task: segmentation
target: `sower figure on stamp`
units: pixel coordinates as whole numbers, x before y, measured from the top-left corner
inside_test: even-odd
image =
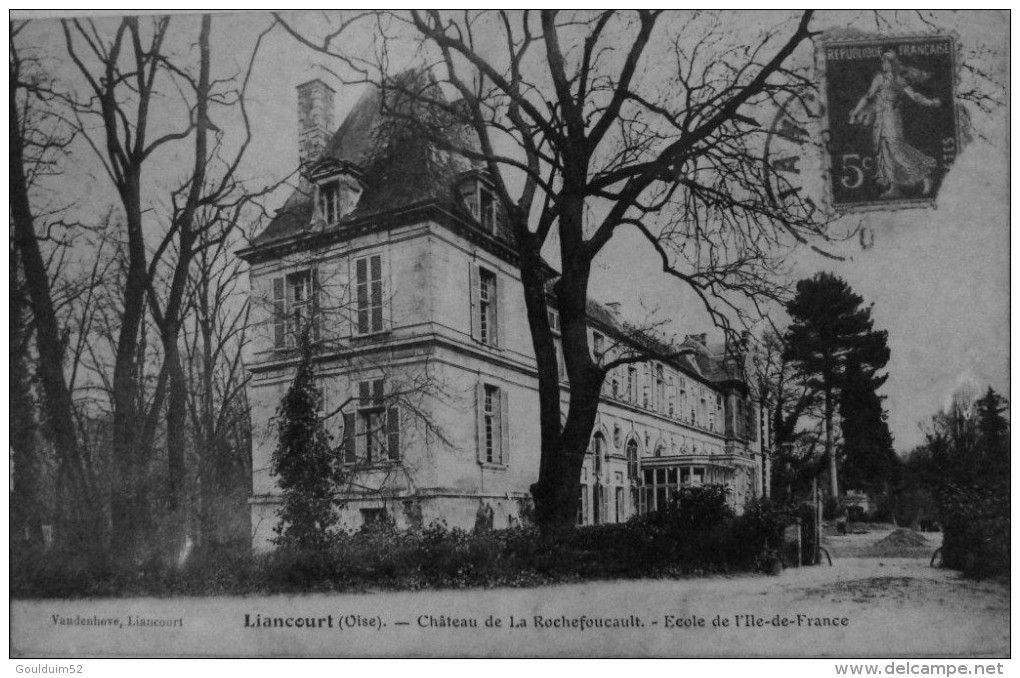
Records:
[[[937,166],[936,160],[908,144],[904,139],[902,108],[907,98],[924,107],[938,107],[943,102],[938,98],[928,98],[914,90],[913,86],[930,79],[930,74],[901,63],[894,51],[886,51],[882,56],[882,71],[875,76],[869,89],[850,113],[849,124],[871,125],[877,163],[877,183],[884,188],[881,198],[900,197],[903,188],[920,185],[922,195],[929,195],[932,189],[932,175]]]

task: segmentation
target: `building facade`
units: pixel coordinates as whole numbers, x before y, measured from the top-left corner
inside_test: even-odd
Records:
[[[276,447],[275,415],[295,373],[301,341],[312,342],[321,397],[320,412],[346,470],[338,511],[347,530],[384,518],[406,528],[438,522],[469,529],[482,521],[497,528],[528,522],[532,507],[529,489],[538,477],[540,450],[537,378],[520,275],[512,237],[502,223],[484,172],[389,123],[380,113],[381,93],[371,90],[356,104],[335,133],[330,133],[334,92],[322,82],[313,81],[298,88],[302,182],[268,226],[241,255],[249,262],[254,316],[259,316],[249,387],[253,433],[252,536],[256,549],[270,546],[281,500],[270,460]],[[622,366],[608,375],[582,478],[578,523],[618,522],[663,506],[678,486],[716,483],[727,485],[734,509],[765,491],[768,452],[762,446],[764,421],[736,363],[699,336],[658,353],[678,357]],[[590,305],[590,345],[600,361],[634,348],[638,339],[611,309]],[[554,332],[559,325],[554,296],[550,295],[548,312]],[[563,404],[570,397],[563,374]]]

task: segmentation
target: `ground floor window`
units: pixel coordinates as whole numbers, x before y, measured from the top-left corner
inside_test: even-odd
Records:
[[[667,507],[677,489],[682,486],[698,486],[704,484],[705,478],[705,467],[683,467],[673,466],[669,467],[647,468],[642,470],[641,479],[641,485],[638,489],[638,512],[642,514],[658,511]]]
[[[580,487],[577,521],[577,525],[584,525],[586,521],[586,517],[588,512],[588,486],[583,484]]]

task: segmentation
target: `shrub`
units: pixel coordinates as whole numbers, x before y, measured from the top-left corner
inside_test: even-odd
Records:
[[[789,516],[773,504],[768,499],[762,498],[749,502],[743,514],[735,519],[729,537],[729,551],[731,563],[745,567],[760,566],[768,558],[777,555],[783,550],[785,527],[791,522]]]
[[[709,487],[679,492],[673,505],[661,513],[637,517],[625,523],[579,527],[566,535],[546,536],[533,526],[470,532],[436,523],[420,530],[397,530],[390,522],[371,526],[352,534],[331,534],[327,542],[305,549],[287,540],[272,554],[253,556],[245,543],[197,550],[184,568],[159,560],[141,565],[119,561],[108,554],[58,554],[22,549],[12,552],[11,594],[18,597],[279,593],[318,591],[355,591],[373,588],[417,589],[426,587],[517,586],[608,577],[672,576],[685,573],[745,570],[761,566],[761,556],[782,533],[779,514],[766,503],[749,505],[747,514],[737,519],[725,504],[725,491]]]
[[[664,513],[663,518],[676,529],[685,532],[707,532],[722,526],[734,518],[734,514],[727,501],[728,488],[721,485],[707,485],[705,486],[683,487],[675,493],[669,506]]]
[[[966,575],[974,577],[987,577],[1009,572],[1010,560],[1009,546],[1010,540],[1009,494],[989,487],[968,486],[949,488],[941,498],[942,510],[943,538],[942,555],[944,564],[948,567],[960,570]]]

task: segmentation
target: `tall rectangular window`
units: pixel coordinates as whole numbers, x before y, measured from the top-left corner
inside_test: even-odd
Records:
[[[336,225],[339,220],[340,212],[340,190],[338,181],[331,181],[319,186],[319,205],[321,214],[327,225],[331,226]]]
[[[480,342],[487,344],[495,344],[495,329],[496,279],[493,273],[484,269],[479,270],[479,322]]]
[[[315,322],[316,300],[314,270],[303,270],[272,280],[274,334],[273,342],[275,348],[287,348],[297,346],[306,333],[310,333],[309,340],[317,339],[317,326]]]
[[[478,405],[478,460],[484,464],[507,465],[509,461],[509,441],[508,398],[506,390],[491,384],[479,384],[477,393]]]
[[[383,331],[384,327],[383,318],[383,301],[384,291],[383,286],[382,257],[380,254],[355,259],[356,330],[358,334],[370,334]]]
[[[685,378],[686,377],[680,376],[678,398],[679,399],[678,410],[685,417],[688,407],[687,383]]]
[[[381,379],[359,381],[356,402],[356,411],[344,414],[344,462],[348,464],[362,463],[375,464],[387,461],[396,461],[400,459],[400,430],[399,407],[394,403],[387,403],[385,395],[385,381]]]
[[[626,396],[627,400],[633,403],[636,403],[637,395],[637,371],[635,367],[629,366],[627,369],[627,389]]]
[[[605,351],[605,336],[598,332],[593,332],[592,339],[593,350],[594,358],[597,362],[601,361]]]
[[[664,367],[660,363],[654,366],[655,386],[655,392],[653,396],[653,408],[657,411],[663,411],[665,408],[665,390]]]
[[[501,290],[497,275],[493,270],[483,268],[474,263],[469,264],[469,284],[471,335],[474,340],[490,346],[501,346],[500,331],[500,298]]]
[[[370,381],[364,381],[359,383],[359,416],[360,432],[362,440],[362,458],[369,463],[380,461],[381,453],[385,448],[384,403],[384,381],[380,379]]]
[[[577,521],[577,525],[583,525],[586,523],[588,511],[588,485],[582,484],[579,490],[579,499]]]
[[[497,462],[499,458],[498,449],[498,411],[499,389],[486,384],[484,394],[484,460],[490,463]]]

